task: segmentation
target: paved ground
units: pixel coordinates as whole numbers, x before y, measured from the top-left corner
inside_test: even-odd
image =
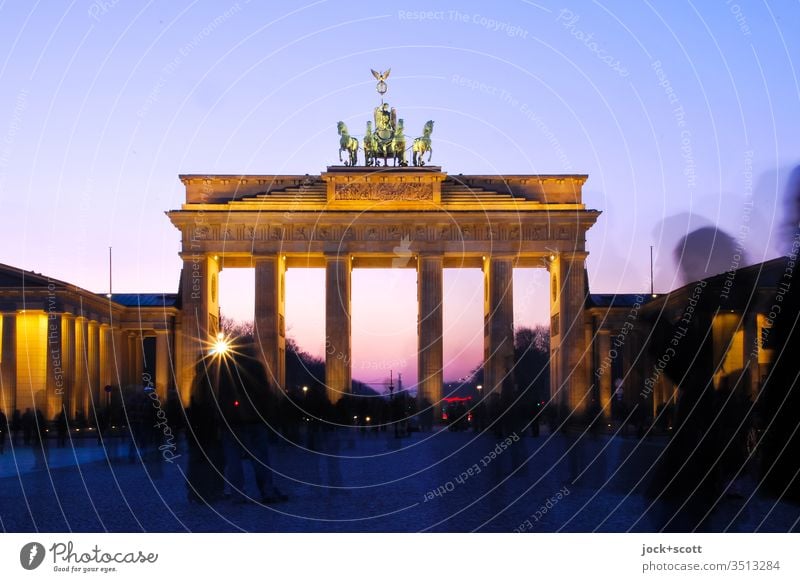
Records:
[[[323,452],[307,451],[280,441],[270,447],[277,485],[290,496],[289,502],[268,506],[252,503],[243,505],[224,500],[211,504],[189,504],[184,479],[187,457],[185,453],[174,464],[130,462],[123,441],[101,448],[94,439],[79,440],[74,447],[51,448],[46,462],[20,446],[0,457],[0,526],[5,531],[207,531],[320,531],[325,532],[402,531],[534,531],[658,531],[675,512],[675,507],[647,498],[644,493],[650,470],[664,443],[622,438],[559,435],[521,438],[516,446],[495,449],[501,440],[493,436],[444,431],[394,439],[385,435],[337,434],[319,447]],[[721,499],[709,517],[709,529],[716,531],[797,531],[800,508],[753,494],[755,482],[744,480],[742,499]],[[252,472],[247,462],[247,491],[255,493]],[[490,450],[501,451],[492,460]],[[686,516],[680,513],[673,526]]]

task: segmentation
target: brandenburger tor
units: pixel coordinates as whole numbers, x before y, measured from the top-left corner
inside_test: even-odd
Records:
[[[219,274],[222,269],[255,268],[255,333],[273,390],[285,387],[285,273],[288,268],[325,268],[326,385],[329,399],[334,403],[351,388],[351,275],[353,268],[405,268],[417,270],[418,320],[418,395],[433,403],[440,403],[443,380],[443,269],[450,267],[481,268],[484,282],[484,389],[486,396],[512,388],[511,373],[514,362],[513,291],[512,274],[514,267],[543,268],[550,272],[551,394],[555,401],[579,413],[588,405],[585,362],[588,342],[584,327],[586,234],[601,212],[584,207],[581,191],[587,175],[449,175],[439,166],[431,166],[433,121],[424,122],[421,137],[405,139],[404,119],[384,99],[389,71],[373,71],[381,99],[361,141],[351,136],[345,123],[338,122],[340,166],[330,166],[319,175],[180,175],[186,190],[185,204],[167,215],[182,234],[181,316],[176,341],[176,381],[184,405],[189,401],[198,363],[219,331]]]

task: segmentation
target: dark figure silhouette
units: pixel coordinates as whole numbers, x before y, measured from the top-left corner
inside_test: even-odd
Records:
[[[57,444],[59,448],[65,447],[69,429],[69,422],[66,414],[63,409],[56,418],[57,440]]]
[[[268,393],[267,376],[263,366],[252,349],[238,348],[234,356],[221,362],[219,378],[219,398],[222,415],[221,431],[225,457],[225,475],[231,490],[230,494],[235,501],[244,503],[248,498],[245,492],[243,460],[251,460],[261,503],[273,503],[287,500],[287,496],[275,487],[273,479],[273,470],[270,464],[268,451],[272,402]]]
[[[9,431],[9,427],[6,415],[0,409],[0,454],[4,453],[5,444],[6,436]]]
[[[43,413],[37,408],[34,413],[35,417],[35,433],[36,437],[33,443],[33,448],[34,454],[37,460],[37,465],[41,467],[46,467],[49,454],[48,425]]]
[[[15,409],[12,414],[10,427],[12,436],[12,444],[15,445],[18,443],[19,437],[19,433],[22,428],[22,420],[20,412],[18,409]]]
[[[220,435],[219,414],[216,391],[213,384],[218,381],[219,367],[217,360],[200,361],[196,368],[196,375],[187,416],[188,422],[186,439],[188,444],[187,495],[190,502],[203,503],[211,503],[222,499],[224,491],[224,463]]]
[[[744,267],[747,263],[747,257],[742,253],[737,252],[737,242],[732,236],[723,231],[711,226],[699,228],[689,233],[680,240],[674,251],[674,258],[683,275],[683,282],[688,283],[701,280],[730,270],[732,266],[732,257],[741,254],[740,258],[737,262],[739,267]]]
[[[717,440],[712,427],[715,416],[714,374],[713,337],[707,331],[711,325],[710,318],[719,299],[704,293],[699,298],[693,318],[684,327],[688,329],[663,372],[679,387],[671,439],[656,470],[649,493],[663,502],[664,514],[658,527],[670,531],[708,530],[710,526],[706,518],[717,497],[715,470],[717,455]],[[673,323],[660,318],[654,325],[650,348],[655,358],[662,356],[681,323]]]
[[[27,446],[31,444],[33,434],[36,429],[36,425],[35,418],[31,409],[27,407],[21,418],[21,425],[23,433],[23,444]]]
[[[766,485],[772,494],[800,502],[800,386],[798,358],[800,351],[800,271],[798,264],[800,245],[800,165],[791,173],[786,198],[786,207],[789,224],[786,251],[788,257],[785,270],[770,304],[774,311],[779,310],[773,327],[763,339],[774,349],[775,361],[762,390],[760,414],[764,431],[761,444],[762,452],[762,470]]]

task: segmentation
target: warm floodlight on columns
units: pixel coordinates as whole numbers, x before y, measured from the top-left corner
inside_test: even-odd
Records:
[[[443,256],[420,254],[417,263],[418,316],[418,397],[422,405],[432,405],[438,408],[441,402],[443,381]]]
[[[219,261],[213,254],[188,252],[181,253],[183,260],[181,287],[182,315],[181,338],[181,353],[180,393],[181,399],[185,404],[190,401],[192,388],[195,384],[195,376],[198,363],[205,357],[208,344],[219,330],[218,276],[221,269]],[[134,376],[133,381],[137,383],[141,379],[138,362],[134,359],[128,361],[129,370]]]
[[[326,303],[326,339],[325,343],[326,357],[326,384],[327,396],[331,403],[335,403],[345,394],[351,392],[351,258],[347,255],[325,255]]]
[[[514,363],[513,295],[513,272],[514,258],[510,256],[488,256],[483,259],[484,289],[484,389],[485,398],[495,394],[499,395],[504,388],[509,389],[513,388],[512,372]]]
[[[587,346],[584,328],[584,307],[586,296],[585,260],[588,253],[581,251],[558,253],[550,263],[551,349],[551,397],[569,409],[577,418],[587,410],[591,401],[590,391],[591,386],[586,373],[586,355]]]
[[[254,332],[258,352],[266,369],[268,386],[274,391],[283,391],[285,383],[285,258],[279,254],[265,256],[261,255],[255,257],[255,327]]]

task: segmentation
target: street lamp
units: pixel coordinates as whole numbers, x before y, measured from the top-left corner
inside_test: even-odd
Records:
[[[302,390],[304,394],[305,395],[308,391],[308,386],[304,386],[306,385],[302,386]]]
[[[483,388],[484,387],[480,384],[478,384],[476,388],[477,388],[478,391],[481,391]]]

